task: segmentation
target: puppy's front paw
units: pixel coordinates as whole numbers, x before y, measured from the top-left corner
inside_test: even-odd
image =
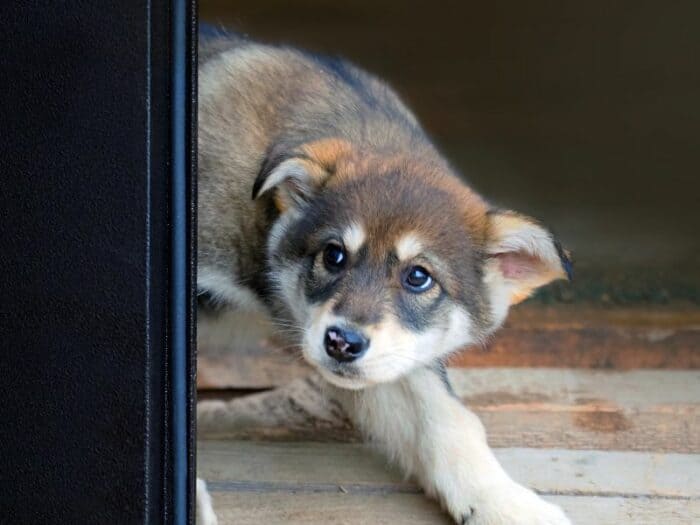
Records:
[[[205,483],[203,479],[197,478],[196,483],[196,525],[217,525],[218,521],[213,509],[212,500]]]
[[[478,496],[473,502],[460,511],[452,513],[460,525],[571,525],[570,521],[559,507],[545,501],[532,491],[514,483],[510,483],[502,487],[490,488]]]

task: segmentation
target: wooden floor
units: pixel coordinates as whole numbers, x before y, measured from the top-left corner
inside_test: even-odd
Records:
[[[459,396],[481,416],[497,455],[512,476],[563,507],[577,525],[700,524],[700,371],[645,370],[625,372],[565,369],[485,368],[475,370],[451,369],[449,374]],[[437,504],[426,498],[415,484],[405,480],[381,458],[365,448],[343,418],[322,407],[323,401],[305,388],[302,378],[288,387],[228,401],[209,400],[203,405],[199,425],[198,472],[208,481],[221,524],[383,524],[450,523]],[[219,424],[224,419],[236,426]]]

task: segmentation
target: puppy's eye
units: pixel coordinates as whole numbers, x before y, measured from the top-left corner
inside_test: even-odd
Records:
[[[336,272],[341,270],[345,265],[347,257],[344,249],[340,246],[336,244],[328,244],[324,249],[323,256],[324,266],[331,272]]]
[[[420,266],[413,266],[404,274],[403,283],[406,289],[414,293],[421,293],[430,289],[434,283],[433,279],[426,269]]]

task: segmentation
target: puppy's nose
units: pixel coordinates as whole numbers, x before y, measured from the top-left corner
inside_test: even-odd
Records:
[[[360,357],[367,349],[369,345],[369,340],[360,333],[347,329],[343,329],[333,326],[327,329],[325,334],[324,341],[325,348],[328,355],[340,362],[350,362]]]

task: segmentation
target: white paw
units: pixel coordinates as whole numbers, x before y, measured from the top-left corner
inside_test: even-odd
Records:
[[[206,487],[205,481],[197,477],[196,486],[196,525],[217,525],[218,521],[213,509],[211,497]]]
[[[452,513],[459,525],[571,525],[570,521],[559,507],[545,501],[532,491],[512,482],[506,485],[491,488],[482,492],[471,504],[459,511]]]

